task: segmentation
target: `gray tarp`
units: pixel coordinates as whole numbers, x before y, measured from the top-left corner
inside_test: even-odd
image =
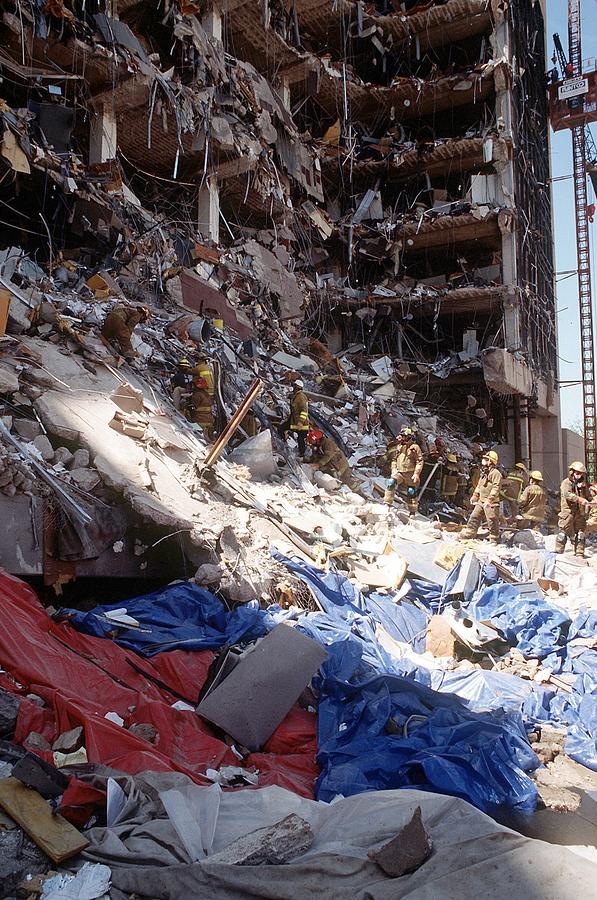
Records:
[[[157,797],[160,791],[176,788],[195,803],[201,803],[201,790],[183,775],[155,774],[135,777],[136,792],[113,829],[92,829],[89,833],[92,843],[85,856],[112,866],[114,889],[154,900],[177,900],[181,897],[240,898],[244,897],[334,900],[344,897],[366,900],[438,900],[519,897],[529,900],[571,900],[593,894],[597,865],[565,848],[529,839],[498,824],[462,800],[419,791],[401,790],[361,794],[330,804],[307,800],[278,787],[221,793],[213,851],[219,851],[245,833],[274,823],[293,812],[310,822],[316,838],[310,851],[285,866],[243,867],[205,862],[190,864],[171,864],[187,856]],[[398,879],[388,879],[366,854],[395,835],[407,823],[416,807],[421,806],[424,823],[434,842],[433,856],[417,871]]]

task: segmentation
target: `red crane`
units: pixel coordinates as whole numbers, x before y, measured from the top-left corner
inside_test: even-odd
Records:
[[[571,111],[569,127],[572,133],[574,193],[575,199],[580,326],[585,460],[591,481],[597,479],[597,411],[595,385],[595,365],[589,232],[587,201],[587,174],[589,167],[587,157],[587,136],[592,152],[594,147],[587,122],[595,118],[594,113],[583,115],[585,99],[582,93],[567,101]],[[566,61],[558,34],[553,36],[563,75],[566,80],[579,80],[582,75],[580,0],[568,0],[569,62]],[[593,158],[590,163],[595,164]]]

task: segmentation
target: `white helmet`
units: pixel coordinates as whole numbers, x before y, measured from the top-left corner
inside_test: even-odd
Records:
[[[294,382],[294,387],[296,387],[300,389],[302,389],[304,388],[304,384],[302,380],[299,379]]]

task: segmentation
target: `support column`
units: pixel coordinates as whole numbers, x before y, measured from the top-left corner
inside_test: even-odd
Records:
[[[96,115],[91,121],[89,144],[89,164],[92,165],[106,162],[116,158],[117,146],[117,123],[113,107],[110,102],[101,102]]]
[[[198,200],[198,229],[200,234],[206,239],[210,239],[216,243],[219,243],[219,229],[220,213],[219,190],[216,176],[209,176],[205,181],[199,191]]]
[[[198,203],[198,231],[206,239],[211,239],[215,244],[219,243],[220,206],[218,181],[215,175],[207,177],[199,190]],[[201,20],[201,24],[207,35],[217,41],[222,42],[223,30],[223,20],[222,11],[219,3],[213,0],[205,14]]]

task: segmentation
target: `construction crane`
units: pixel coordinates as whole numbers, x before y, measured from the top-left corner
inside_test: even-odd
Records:
[[[595,365],[589,232],[587,193],[587,175],[589,168],[597,167],[597,152],[586,121],[581,121],[572,127],[573,172],[575,203],[580,325],[585,460],[590,480],[594,481],[597,477],[597,411],[595,387]],[[554,34],[554,44],[564,79],[577,78],[582,75],[580,0],[568,0],[568,20],[569,60],[566,59],[559,36]],[[581,95],[567,101],[571,108],[582,108],[584,102]],[[593,158],[588,158],[588,147]]]

